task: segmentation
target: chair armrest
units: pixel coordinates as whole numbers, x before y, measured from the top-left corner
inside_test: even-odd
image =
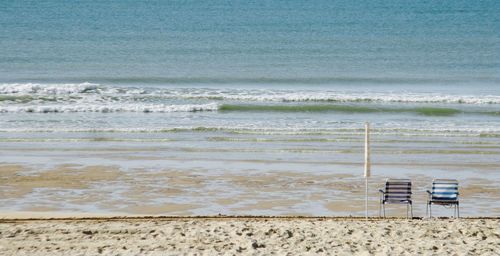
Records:
[[[380,189],[379,188],[380,196],[380,200],[381,204],[384,199],[386,192],[384,190]]]
[[[428,190],[426,190],[426,191],[428,195],[428,200],[427,198],[428,202],[432,200],[432,192]]]

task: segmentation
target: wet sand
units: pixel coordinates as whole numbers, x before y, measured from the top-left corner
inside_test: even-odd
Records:
[[[222,254],[253,255],[419,255],[495,255],[500,249],[500,218],[482,219],[434,219],[430,220],[378,219],[347,218],[249,217],[163,217],[111,218],[97,217],[93,218],[32,219],[0,219],[0,254],[5,255],[185,255],[218,255]]]
[[[92,213],[161,214],[182,216],[191,215],[272,215],[359,216],[364,214],[364,182],[360,177],[347,174],[318,174],[278,171],[273,173],[251,172],[226,172],[214,173],[192,170],[162,169],[158,170],[136,169],[126,172],[114,166],[90,166],[64,165],[45,170],[37,170],[20,165],[0,165],[0,198],[5,206],[0,212],[22,211]],[[460,183],[462,216],[477,210],[488,213],[482,216],[500,216],[500,208],[497,204],[500,196],[498,185],[487,179],[475,178]],[[425,216],[426,186],[430,185],[430,178],[422,175],[412,177],[414,181],[414,216]],[[370,183],[370,214],[374,216],[378,215],[378,188],[383,185],[383,179],[374,179]],[[405,216],[405,207],[389,206],[388,213],[393,216]],[[443,216],[451,216],[452,211],[436,206],[436,214]]]

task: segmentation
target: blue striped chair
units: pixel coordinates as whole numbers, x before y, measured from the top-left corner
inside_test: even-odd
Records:
[[[426,214],[428,213],[430,218],[432,215],[432,210],[431,206],[434,204],[445,206],[450,206],[448,205],[454,206],[454,217],[459,217],[459,202],[458,195],[459,197],[458,188],[458,181],[454,179],[434,179],[432,185],[432,191],[427,190],[429,197],[427,203]]]
[[[387,179],[385,185],[385,190],[380,189],[379,192],[381,193],[380,202],[379,212],[379,216],[382,216],[382,208],[383,210],[383,215],[385,218],[385,204],[406,204],[407,208],[407,219],[410,211],[411,215],[411,218],[413,218],[412,202],[411,197],[412,192],[411,191],[411,180],[407,179]]]

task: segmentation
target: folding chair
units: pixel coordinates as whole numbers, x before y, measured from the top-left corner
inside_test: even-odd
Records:
[[[406,204],[407,208],[407,219],[410,211],[411,215],[411,218],[413,218],[412,202],[411,197],[412,192],[411,191],[411,180],[407,179],[387,179],[385,185],[385,190],[380,189],[379,192],[381,193],[380,202],[379,212],[379,216],[382,216],[382,208],[383,210],[383,216],[386,217],[385,210],[385,204]]]
[[[454,206],[454,217],[460,217],[459,212],[458,185],[458,181],[454,179],[434,179],[432,185],[432,191],[427,190],[429,197],[427,203],[426,214],[430,214],[427,216],[432,217],[432,204],[435,204],[445,206],[449,205]]]

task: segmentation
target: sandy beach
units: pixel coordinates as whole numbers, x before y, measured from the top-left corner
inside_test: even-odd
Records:
[[[370,255],[496,255],[500,249],[500,218],[479,219],[416,219],[412,220],[398,219],[373,219],[366,221],[361,218],[309,218],[287,217],[117,217],[97,217],[93,218],[26,219],[13,219],[3,218],[0,222],[0,254],[5,255],[201,255]]]

